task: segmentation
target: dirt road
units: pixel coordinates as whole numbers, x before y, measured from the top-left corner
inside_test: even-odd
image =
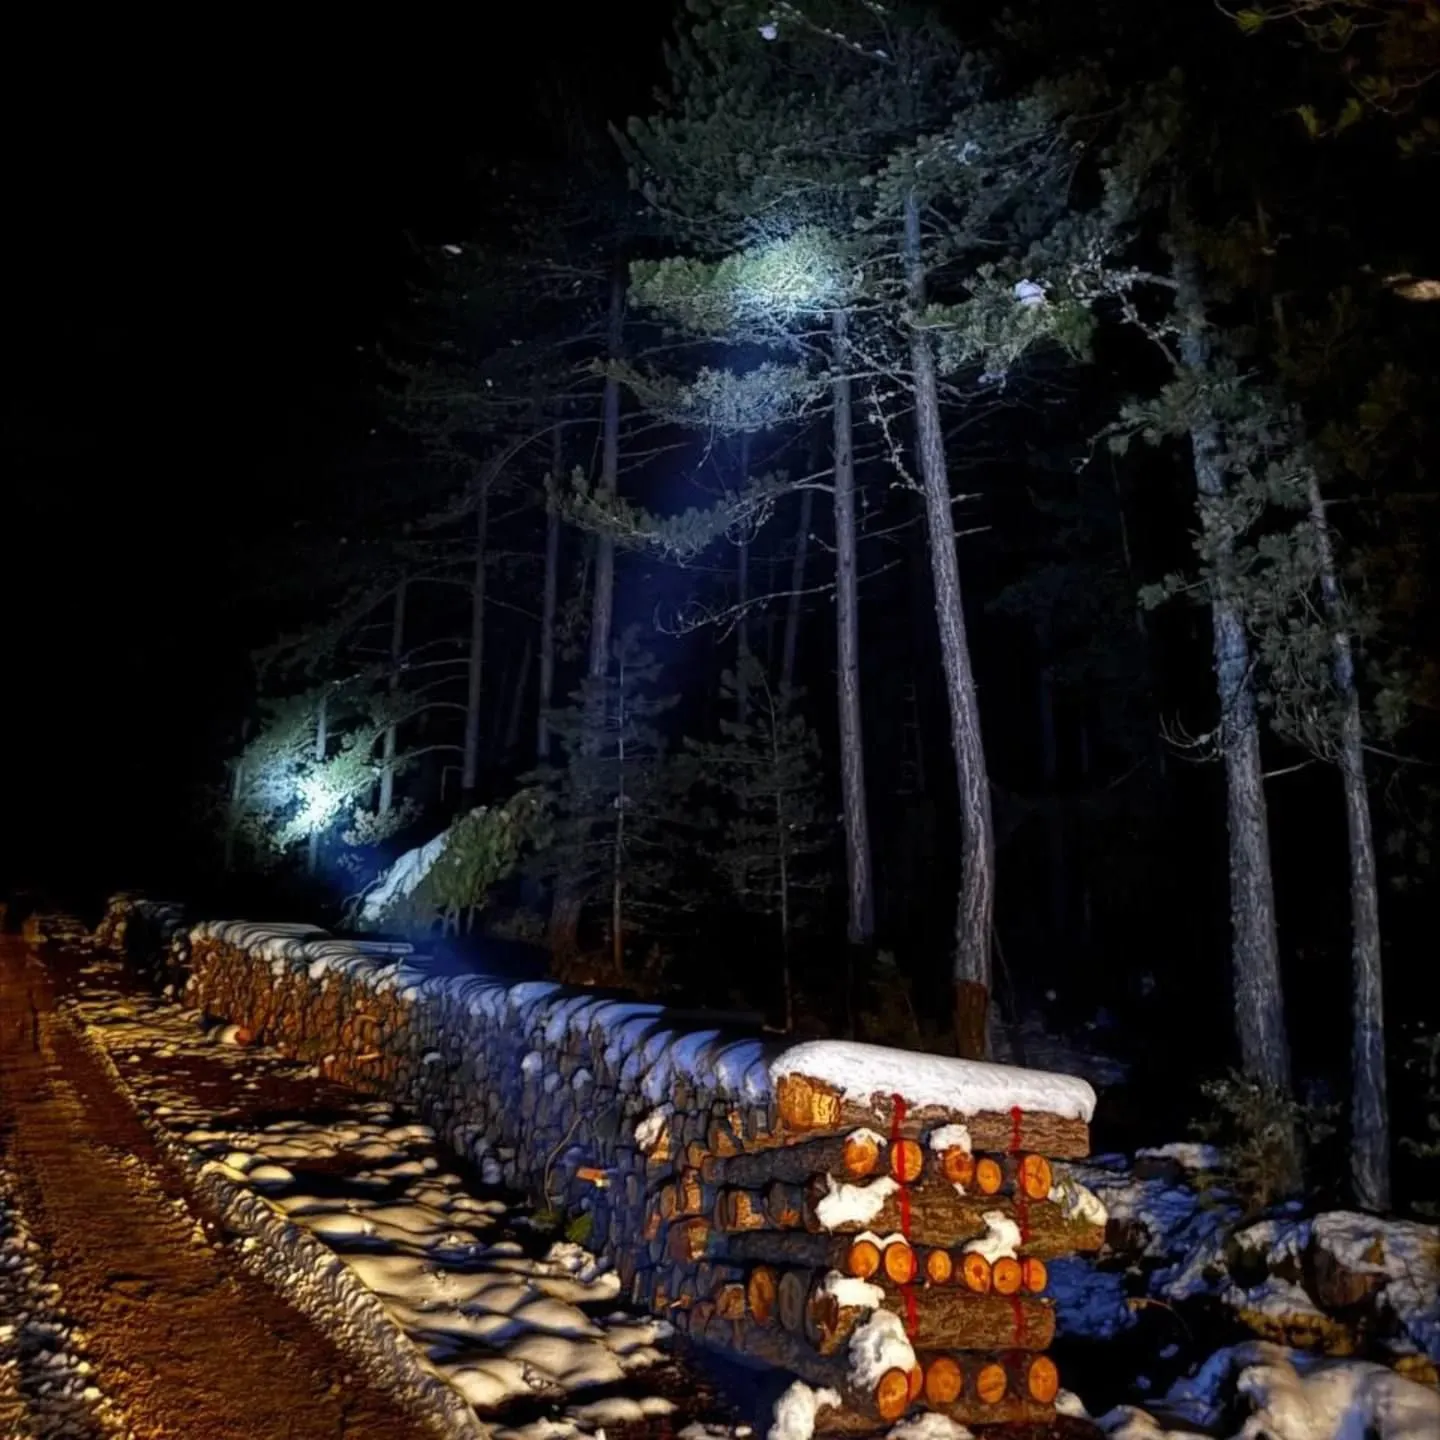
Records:
[[[51,977],[20,941],[0,935],[0,1166],[11,1173],[19,1208],[41,1248],[46,1280],[59,1286],[63,1311],[84,1330],[94,1385],[113,1399],[136,1440],[408,1440],[430,1434],[362,1377],[311,1325],[272,1291],[240,1270],[227,1254],[197,1239],[195,1214],[183,1206],[181,1185],[98,1063],[56,1011]],[[0,1424],[21,1436],[45,1433],[23,1417]]]

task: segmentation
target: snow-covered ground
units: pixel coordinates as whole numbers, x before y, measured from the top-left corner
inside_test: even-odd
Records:
[[[1292,1205],[1260,1218],[1246,1218],[1235,1198],[1209,1181],[1220,1160],[1208,1147],[1178,1144],[1140,1152],[1133,1167],[1123,1156],[1104,1156],[1066,1169],[1098,1195],[1110,1214],[1109,1244],[1099,1256],[1055,1260],[1049,1269],[1060,1337],[1103,1342],[1102,1351],[1123,1336],[1130,1391],[1144,1405],[1121,1404],[1096,1421],[1115,1440],[1153,1440],[1201,1434],[1259,1440],[1430,1440],[1440,1437],[1440,1395],[1431,1382],[1440,1353],[1440,1229],[1339,1210],[1311,1217]],[[1258,1337],[1208,1354],[1195,1333],[1219,1324]],[[1178,1377],[1155,1386],[1145,1372]],[[1158,1338],[1148,1353],[1145,1325]]]
[[[21,1214],[10,1174],[0,1163],[0,1435],[6,1440],[89,1440],[93,1437],[124,1437],[128,1432],[113,1404],[94,1383],[82,1332],[66,1320],[60,1288],[45,1281],[40,1247],[30,1235]]]
[[[1224,1348],[1211,1357],[1192,1378],[1177,1381],[1151,1409],[1121,1405],[1097,1418],[1099,1428],[1113,1440],[1199,1440],[1210,1435],[1242,1440],[1433,1440],[1440,1432],[1440,1393],[1400,1376],[1386,1366],[1362,1360],[1320,1358],[1261,1341]]]
[[[293,1085],[311,1074],[273,1052],[239,1045],[234,1025],[201,1032],[199,1017],[172,1004],[89,989],[74,1010],[169,1153],[191,1169],[203,1193],[241,1234],[241,1255],[399,1392],[456,1434],[493,1434],[497,1440],[557,1440],[660,1417],[699,1421],[713,1437],[735,1434],[667,1353],[668,1324],[619,1309],[619,1281],[579,1245],[541,1238],[516,1198],[466,1184],[428,1126],[406,1122],[389,1103],[374,1102],[271,1119],[261,1099],[278,1080]]]
[[[1173,1305],[1200,1299],[1217,1301],[1259,1333],[1293,1341],[1310,1331],[1320,1346],[1341,1344],[1346,1322],[1329,1312],[1345,1306],[1325,1303],[1328,1293],[1316,1273],[1342,1276],[1367,1306],[1369,1339],[1389,1358],[1412,1356],[1440,1365],[1440,1228],[1339,1210],[1307,1217],[1296,1204],[1259,1219],[1245,1219],[1234,1197],[1200,1178],[1216,1166],[1210,1147],[1179,1145],[1139,1152],[1138,1160],[1169,1160],[1179,1171],[1143,1178],[1117,1155],[1065,1168],[1100,1198],[1110,1216],[1108,1255],[1058,1261],[1050,1268],[1061,1333],[1107,1337],[1134,1323],[1135,1297]]]

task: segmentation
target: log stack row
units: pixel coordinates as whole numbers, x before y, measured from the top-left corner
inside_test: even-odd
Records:
[[[1055,1333],[1047,1263],[1103,1242],[1104,1211],[1063,1174],[1063,1161],[1088,1154],[1091,1095],[1083,1081],[820,1041],[785,1049],[716,1028],[698,1031],[657,1007],[551,985],[439,974],[405,947],[338,941],[308,927],[207,923],[189,932],[187,1001],[241,1025],[334,1078],[409,1106],[490,1180],[529,1189],[582,1226],[587,1246],[615,1266],[630,1302],[663,1315],[692,1339],[838,1392],[842,1405],[819,1411],[821,1428],[872,1428],[920,1407],[968,1424],[1049,1421],[1060,1377],[1045,1351]]]
[[[1057,1173],[1056,1163],[1089,1153],[1085,1119],[1014,1107],[1007,1111],[908,1105],[899,1091],[857,1102],[832,1080],[784,1069],[779,1057],[769,1133],[743,1138],[724,1125],[680,1153],[662,1141],[648,1159],[647,1252],[620,1258],[635,1301],[671,1310],[693,1337],[785,1368],[844,1397],[843,1412],[820,1415],[821,1427],[894,1421],[917,1404],[970,1425],[1051,1419],[1060,1377],[1046,1352],[1055,1330],[1047,1261],[1102,1244],[1105,1218],[1095,1202]],[[862,1362],[877,1346],[889,1354],[878,1370]]]
[[[182,983],[189,969],[174,964],[178,952],[182,958],[188,949],[187,928],[184,907],[176,902],[157,902],[125,891],[110,896],[104,915],[89,939],[89,944],[125,955],[139,970],[158,983]]]

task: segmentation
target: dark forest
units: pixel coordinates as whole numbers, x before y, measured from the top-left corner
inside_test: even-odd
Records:
[[[591,984],[750,1016],[770,1029],[1042,1065],[1063,1044],[1131,1067],[1107,1117],[1120,1145],[1173,1137],[1216,1102],[1335,1117],[1301,1184],[1370,1208],[1411,1210],[1434,1198],[1436,823],[1440,816],[1435,385],[1440,263],[1433,223],[1440,23],[1431,4],[1319,3],[906,6],[694,0],[528,16],[529,30],[420,33],[322,60],[257,52],[119,77],[96,53],[13,95],[6,452],[5,888],[82,906],[117,885],[356,927],[397,859],[448,832],[447,862],[375,922]]]

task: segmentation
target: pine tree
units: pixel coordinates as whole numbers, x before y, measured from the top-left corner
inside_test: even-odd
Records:
[[[722,720],[720,740],[702,741],[687,737],[686,748],[699,788],[717,797],[723,819],[718,841],[708,847],[732,897],[742,910],[770,921],[779,933],[785,1029],[794,1026],[794,999],[791,960],[795,935],[805,925],[828,881],[821,859],[833,842],[825,812],[818,741],[797,706],[801,695],[772,686],[758,658],[751,654],[742,660],[743,671],[726,671],[722,678],[722,698],[737,706],[742,680],[748,697],[744,720]]]
[[[342,863],[354,869],[354,851],[374,845],[407,824],[416,812],[406,804],[381,812],[375,804],[382,765],[375,752],[389,729],[415,708],[414,696],[378,688],[379,675],[367,675],[342,683],[331,682],[266,703],[264,720],[235,763],[237,780],[232,793],[229,823],[259,865],[273,866],[304,845],[308,871],[316,871],[322,844],[328,836],[342,844]],[[391,770],[401,769],[410,757],[391,758]]]
[[[628,939],[666,916],[673,907],[668,883],[676,872],[672,825],[675,800],[663,733],[655,722],[676,704],[676,697],[655,694],[662,670],[652,655],[641,648],[638,627],[631,626],[613,643],[607,672],[596,678],[587,677],[574,695],[572,706],[551,714],[550,727],[564,758],[558,766],[541,768],[533,777],[545,793],[551,829],[531,869],[548,881],[564,876],[580,909],[600,910],[608,938],[610,973],[617,982],[625,975]]]
[[[960,585],[940,400],[941,386],[997,380],[1029,349],[1085,326],[1083,312],[1019,265],[1062,210],[1067,172],[1062,91],[992,98],[993,78],[928,18],[842,2],[801,6],[698,5],[700,21],[678,47],[687,83],[659,119],[631,128],[642,186],[652,204],[690,228],[719,260],[681,258],[655,268],[645,281],[716,332],[823,357],[834,410],[842,772],[860,783],[846,785],[847,850],[851,855],[852,934],[861,913],[869,930],[867,858],[862,912],[850,831],[863,811],[862,752],[845,716],[858,714],[858,673],[853,604],[851,389],[858,378],[904,480],[924,496],[963,819],[962,887],[957,913],[955,970],[963,1048],[983,1054],[995,868],[988,782]],[[918,421],[919,482],[911,480],[895,424],[912,409]],[[937,305],[925,291],[931,276],[944,290]]]
[[[829,130],[850,77],[822,48],[772,44],[778,33],[766,7],[705,2],[693,7],[696,21],[671,50],[671,91],[661,113],[630,125],[628,139],[634,179],[689,254],[640,269],[639,287],[650,304],[681,320],[690,332],[772,350],[784,361],[702,376],[727,410],[759,400],[766,425],[829,404],[833,440],[832,477],[836,552],[837,700],[847,871],[847,932],[852,945],[869,945],[874,929],[873,877],[862,727],[851,325],[843,233],[861,171],[832,145]]]

